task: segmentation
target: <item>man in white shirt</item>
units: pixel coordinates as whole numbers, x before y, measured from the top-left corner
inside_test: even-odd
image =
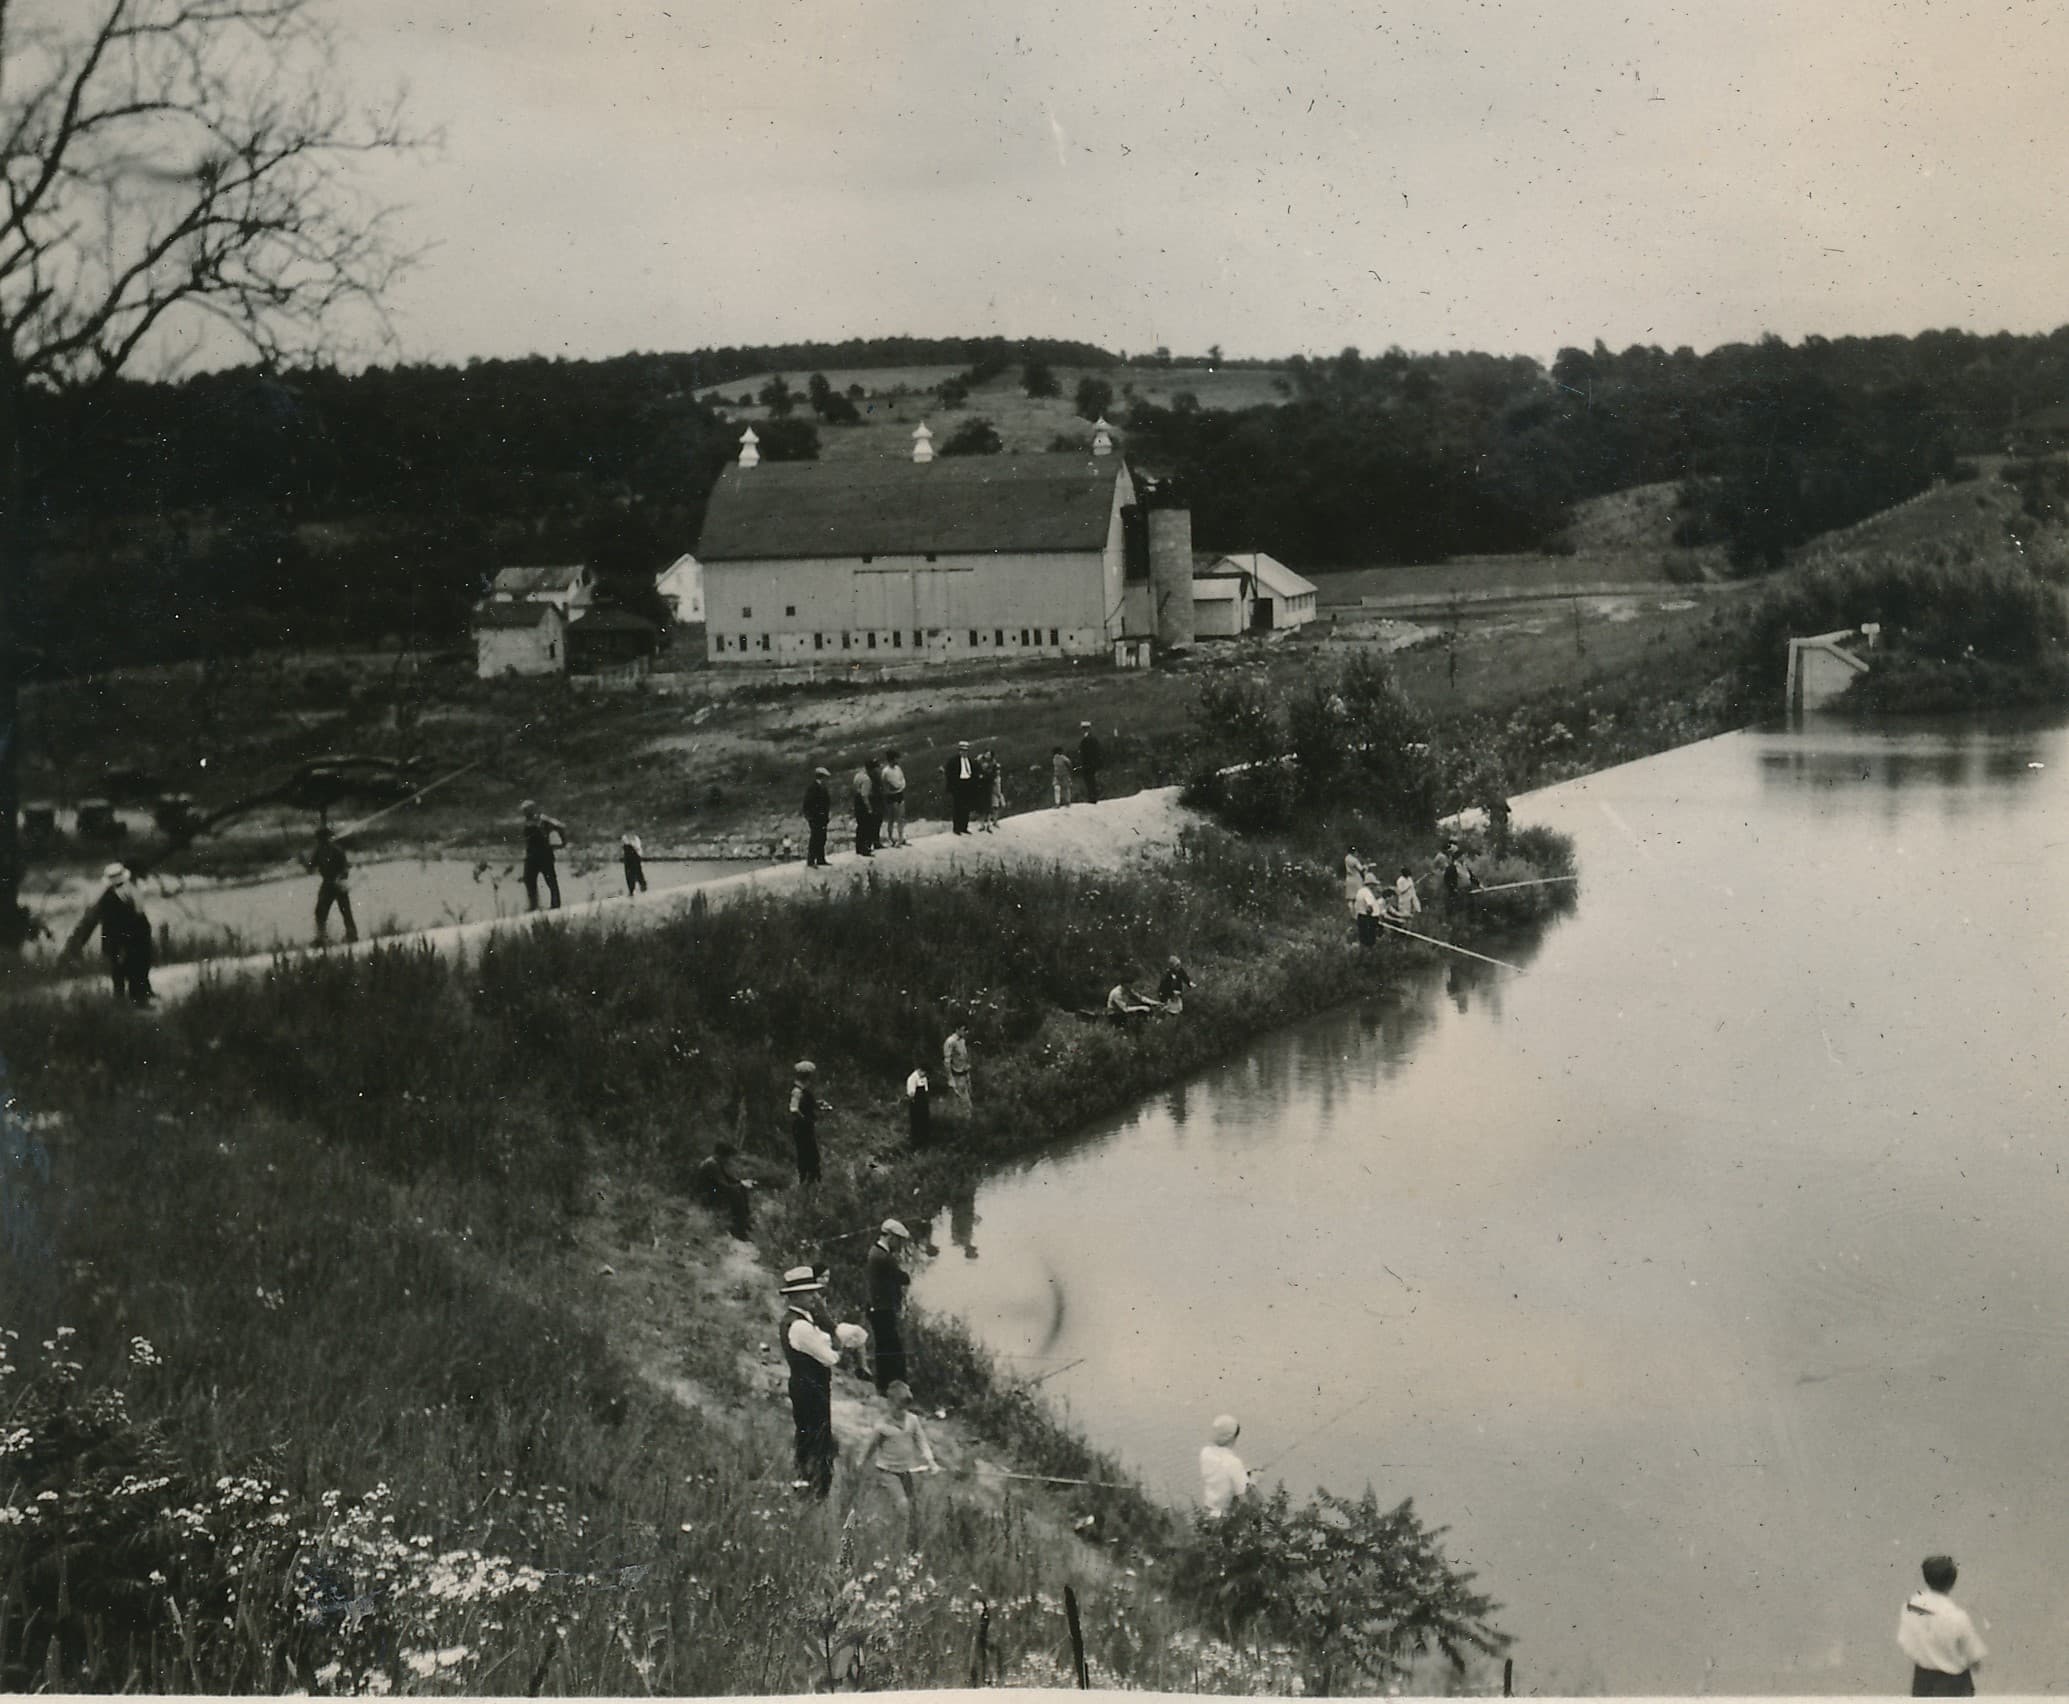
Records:
[[[1926,1589],[1912,1595],[1905,1604],[1898,1627],[1898,1646],[1914,1665],[1911,1696],[1974,1696],[1973,1673],[1987,1653],[1969,1615],[1948,1596],[1957,1578],[1956,1564],[1946,1555],[1928,1556],[1921,1567]]]
[[[1369,885],[1361,883],[1354,898],[1353,907],[1357,937],[1361,947],[1371,947],[1377,944],[1379,937],[1379,922],[1384,909]]]
[[[1247,1494],[1250,1482],[1247,1467],[1231,1447],[1240,1433],[1240,1425],[1231,1415],[1221,1415],[1212,1422],[1209,1443],[1200,1450],[1204,1513],[1208,1520],[1218,1520],[1227,1514],[1237,1500]]]
[[[836,1449],[831,1416],[832,1374],[840,1362],[841,1348],[815,1317],[809,1303],[826,1287],[811,1266],[798,1266],[784,1272],[780,1291],[787,1304],[779,1328],[779,1339],[789,1371],[789,1390],[794,1426],[795,1486],[800,1493],[824,1501],[830,1492]]]

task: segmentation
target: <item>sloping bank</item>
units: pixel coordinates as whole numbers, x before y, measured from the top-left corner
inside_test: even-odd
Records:
[[[576,1266],[586,1249],[679,1247],[682,1266],[720,1271],[718,1234],[698,1216],[597,1218],[637,1180],[664,1202],[715,1138],[732,1138],[772,1183],[790,1169],[783,1110],[794,1059],[818,1062],[827,1176],[809,1199],[772,1188],[758,1239],[767,1268],[825,1254],[850,1285],[867,1225],[937,1204],[999,1161],[1034,1150],[1291,1020],[1390,987],[1405,944],[1363,955],[1347,942],[1339,878],[1316,851],[1188,831],[1169,862],[1118,870],[994,866],[805,896],[747,895],[645,928],[534,929],[490,938],[469,958],[408,946],[205,986],[152,1020],[93,1002],[14,1008],[0,1017],[15,1106],[45,1123],[10,1126],[8,1275],[23,1338],[55,1344],[19,1416],[35,1441],[0,1464],[11,1505],[41,1511],[0,1529],[6,1679],[204,1690],[456,1684],[465,1690],[798,1690],[820,1677],[829,1639],[854,1637],[902,1684],[967,1681],[975,1586],[991,1605],[995,1665],[1054,1648],[1058,1625],[1043,1600],[1089,1565],[1068,1528],[1089,1517],[1107,1555],[1168,1559],[1180,1528],[1136,1491],[1066,1490],[1068,1520],[1029,1520],[1026,1499],[946,1495],[915,1572],[842,1559],[836,1529],[788,1504],[781,1421],[748,1372],[767,1337],[760,1284],[663,1322],[684,1372],[718,1400],[702,1418],[652,1396],[616,1352],[624,1303]],[[951,1371],[938,1393],[1036,1474],[1116,1481],[1122,1475],[947,1329],[930,1326],[929,1367]],[[1105,1675],[1180,1689],[1220,1681],[1191,1607],[1115,1574],[1087,1636]],[[907,1155],[899,1084],[959,1015],[968,1018],[979,1085],[975,1118],[942,1117],[938,1150]],[[1117,980],[1147,981],[1176,952],[1198,980],[1184,1014],[1127,1034],[1079,1017]],[[1556,887],[1491,897],[1462,939],[1525,925],[1571,894]],[[1563,870],[1563,847],[1522,833],[1512,877]],[[1426,862],[1429,846],[1373,844],[1375,859]],[[119,1383],[131,1407],[111,1412],[99,1395]]]

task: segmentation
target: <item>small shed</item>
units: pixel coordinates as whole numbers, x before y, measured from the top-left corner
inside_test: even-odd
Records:
[[[1286,629],[1305,625],[1316,619],[1318,587],[1266,553],[1253,552],[1234,559],[1250,568],[1254,576],[1254,598],[1251,623],[1254,630]]]
[[[1249,571],[1235,567],[1226,557],[1216,557],[1204,566],[1196,566],[1193,582],[1195,637],[1200,638],[1237,638],[1249,630],[1254,599],[1253,579]]]
[[[478,678],[488,679],[511,675],[532,676],[567,672],[567,619],[557,603],[491,600],[476,606],[472,625],[476,645]]]
[[[660,630],[647,618],[615,606],[593,606],[577,618],[568,629],[567,642],[570,671],[584,674],[650,662],[659,644]]]
[[[669,604],[677,625],[705,622],[704,576],[702,566],[693,554],[684,553],[657,577],[656,589]]]

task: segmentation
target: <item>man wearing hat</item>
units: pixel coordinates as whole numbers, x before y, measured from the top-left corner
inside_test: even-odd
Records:
[[[1237,1500],[1247,1494],[1250,1482],[1247,1467],[1231,1447],[1240,1433],[1240,1426],[1234,1417],[1225,1414],[1215,1417],[1210,1429],[1210,1442],[1200,1450],[1204,1513],[1208,1520],[1218,1520],[1227,1514]]]
[[[960,740],[956,751],[945,763],[944,775],[951,812],[953,833],[961,835],[969,833],[969,817],[975,791],[976,771],[968,740]]]
[[[814,1095],[815,1064],[810,1061],[798,1061],[794,1067],[794,1080],[789,1103],[790,1124],[799,1184],[804,1185],[817,1184],[821,1175],[820,1152],[816,1135],[816,1116],[819,1104]]]
[[[788,1368],[788,1389],[793,1415],[796,1489],[823,1502],[829,1495],[836,1452],[831,1410],[833,1369],[840,1363],[840,1346],[814,1315],[811,1304],[826,1285],[811,1266],[795,1266],[784,1273],[780,1291],[786,1303],[778,1334]]]
[[[61,950],[65,958],[76,956],[96,929],[100,931],[103,961],[116,995],[142,1007],[156,998],[149,982],[153,956],[152,932],[126,867],[117,861],[104,868],[103,889]]]
[[[804,797],[803,813],[808,829],[807,867],[824,867],[828,864],[826,844],[831,811],[829,783],[830,772],[824,765],[815,768]]]
[[[556,848],[567,844],[564,824],[542,812],[536,801],[527,799],[522,805],[524,848],[523,883],[527,893],[529,910],[539,910],[539,884],[543,880],[549,893],[552,909],[559,909],[562,904],[555,857]]]
[[[892,1383],[906,1378],[905,1355],[900,1326],[905,1291],[912,1280],[899,1264],[899,1250],[910,1241],[910,1233],[899,1219],[886,1219],[866,1256],[865,1269],[868,1322],[874,1343],[873,1378],[880,1395]]]
[[[1100,775],[1103,762],[1103,749],[1090,721],[1082,721],[1077,768],[1083,777],[1087,802],[1095,804],[1100,803]]]

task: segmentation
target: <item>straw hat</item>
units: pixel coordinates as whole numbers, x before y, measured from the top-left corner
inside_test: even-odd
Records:
[[[805,1265],[787,1269],[782,1276],[780,1293],[786,1295],[815,1292],[825,1289],[824,1282],[818,1278],[811,1266]]]
[[[113,862],[105,867],[103,874],[104,883],[111,888],[121,887],[126,884],[129,878],[129,872],[123,863]]]
[[[885,1220],[881,1227],[882,1234],[909,1241],[911,1240],[911,1234],[901,1221],[894,1218]]]
[[[1215,1417],[1209,1432],[1214,1445],[1225,1447],[1233,1443],[1240,1434],[1240,1425],[1234,1417],[1226,1414]]]
[[[800,1076],[807,1076],[816,1074],[816,1066],[814,1062],[807,1060],[802,1060],[795,1063],[794,1068],[794,1074]]]

